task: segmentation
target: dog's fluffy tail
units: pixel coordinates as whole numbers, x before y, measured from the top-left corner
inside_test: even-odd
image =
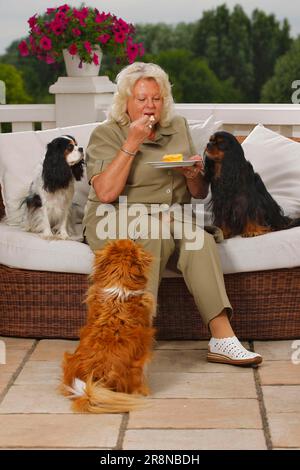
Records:
[[[123,393],[110,390],[101,385],[101,381],[93,382],[92,377],[89,377],[86,383],[79,379],[75,378],[72,387],[64,385],[63,393],[73,401],[72,406],[73,411],[79,412],[102,413],[123,413],[142,408],[146,405],[146,401],[142,396],[138,395]]]

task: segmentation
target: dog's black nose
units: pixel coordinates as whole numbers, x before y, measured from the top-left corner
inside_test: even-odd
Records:
[[[81,147],[79,147],[78,150],[80,153],[83,153],[83,148]]]

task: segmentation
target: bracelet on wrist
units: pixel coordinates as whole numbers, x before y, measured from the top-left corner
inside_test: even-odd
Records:
[[[126,154],[128,154],[130,156],[135,157],[137,152],[131,152],[121,147],[120,150]]]

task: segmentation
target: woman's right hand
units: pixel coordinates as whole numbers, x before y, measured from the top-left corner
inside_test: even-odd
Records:
[[[151,120],[151,116],[145,115],[140,118],[134,121],[130,124],[128,135],[126,140],[130,144],[135,144],[137,147],[145,141],[153,132],[153,121]]]

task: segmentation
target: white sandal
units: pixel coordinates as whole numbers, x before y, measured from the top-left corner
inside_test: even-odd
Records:
[[[247,350],[245,349],[236,336],[225,338],[211,338],[208,345],[208,349],[207,360],[211,362],[223,363],[228,364],[244,366],[253,365],[257,365],[261,363],[263,359],[261,355]]]

